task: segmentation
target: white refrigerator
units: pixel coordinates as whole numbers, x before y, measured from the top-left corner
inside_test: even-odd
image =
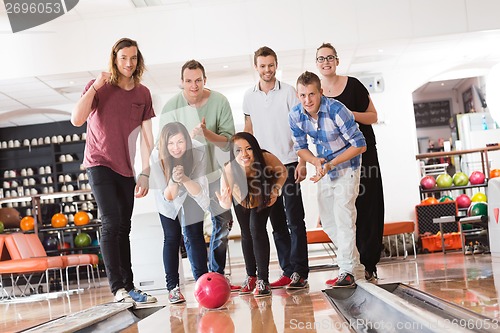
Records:
[[[456,150],[461,150],[483,148],[490,144],[500,144],[500,130],[488,111],[483,113],[470,113],[457,115],[457,125],[459,140],[456,145]],[[477,154],[471,154],[463,155],[460,164],[461,171],[469,175],[474,171],[482,171],[481,161],[481,157],[478,152]],[[500,168],[500,151],[496,151],[488,152],[488,162],[491,169],[496,168]]]

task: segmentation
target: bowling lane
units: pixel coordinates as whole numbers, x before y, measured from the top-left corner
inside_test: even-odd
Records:
[[[335,310],[330,305],[321,291],[310,292],[305,290],[290,293],[283,289],[273,290],[273,296],[265,298],[255,298],[251,295],[239,296],[234,294],[222,310],[208,310],[198,307],[198,304],[187,296],[188,300],[187,304],[168,306],[134,324],[122,332],[155,332],[161,327],[163,331],[176,332],[251,332],[255,333],[282,332],[349,332],[343,320]]]
[[[198,332],[200,326],[208,331],[214,323],[225,322],[225,328],[218,332],[349,332],[343,321],[321,291],[326,280],[337,275],[337,270],[311,272],[309,278],[310,290],[290,294],[283,290],[274,290],[272,298],[257,300],[250,296],[232,296],[225,310],[218,312],[210,312],[200,309],[194,298],[194,282],[187,283],[182,287],[188,303],[183,306],[169,306],[165,290],[152,292],[159,298],[159,305],[164,308],[128,328],[124,332]],[[417,260],[383,260],[378,269],[381,284],[401,282],[491,318],[500,319],[498,296],[500,289],[500,259],[487,254],[469,256],[465,256],[460,252],[449,252],[444,255],[440,252],[426,255],[418,255]],[[86,290],[79,294],[40,301],[12,303],[0,303],[0,332],[14,332],[101,304],[110,302],[113,298],[104,278],[100,288]],[[231,278],[234,284],[243,282],[245,272],[242,265],[234,265]],[[270,269],[270,280],[277,278],[280,272],[277,263],[272,262]],[[332,261],[326,257],[310,260],[313,265]]]

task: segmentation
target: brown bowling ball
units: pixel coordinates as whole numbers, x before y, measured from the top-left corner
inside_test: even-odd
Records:
[[[19,212],[14,208],[10,208],[8,207],[6,208],[0,208],[0,219],[3,223],[5,228],[19,228],[20,224],[21,217]]]

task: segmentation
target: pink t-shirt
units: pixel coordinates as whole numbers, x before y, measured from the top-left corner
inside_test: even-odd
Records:
[[[155,116],[152,104],[152,99],[149,89],[141,84],[128,91],[106,83],[95,95],[92,105],[92,111],[87,120],[87,135],[84,158],[84,167],[103,166],[108,167],[119,174],[129,178],[134,176],[134,164],[136,145],[142,122]],[[94,79],[86,87],[84,93],[89,89]]]

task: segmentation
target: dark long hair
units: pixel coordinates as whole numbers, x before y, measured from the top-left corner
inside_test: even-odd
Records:
[[[184,174],[188,176],[191,174],[193,167],[193,163],[192,140],[185,126],[179,122],[169,122],[162,128],[158,144],[159,156],[161,167],[168,183],[169,179],[170,180],[173,168],[177,165],[182,165],[184,168]],[[186,151],[180,159],[175,159],[168,151],[168,142],[171,137],[180,133],[183,135],[186,142]]]
[[[263,154],[266,150],[262,150],[257,140],[252,134],[245,132],[238,132],[231,137],[230,144],[230,151],[231,169],[234,176],[234,180],[240,189],[248,188],[248,191],[245,197],[240,199],[249,207],[253,198],[258,200],[257,212],[267,207],[270,201],[270,195],[274,177],[267,169],[267,166]],[[255,176],[248,178],[243,169],[235,160],[235,147],[234,142],[239,139],[242,139],[247,141],[252,149],[254,160],[250,168],[255,171]]]

